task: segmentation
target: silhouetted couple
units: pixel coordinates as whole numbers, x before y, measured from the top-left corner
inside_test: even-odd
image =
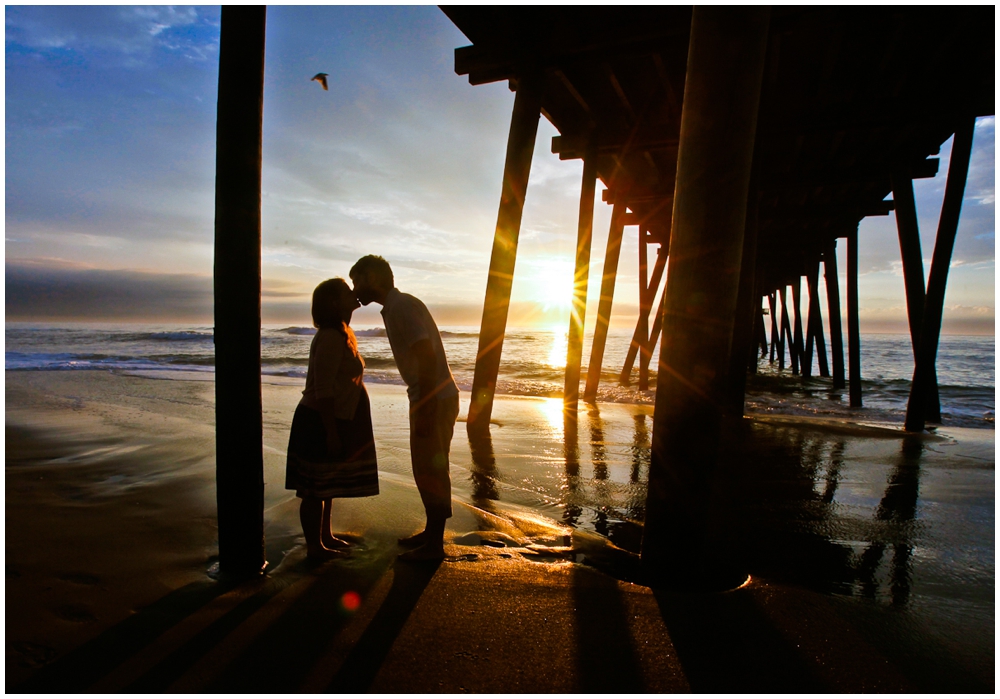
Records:
[[[381,305],[386,335],[409,398],[410,450],[414,478],[426,512],[426,524],[424,530],[398,542],[411,550],[399,556],[409,561],[439,560],[444,557],[443,541],[445,522],[452,515],[449,452],[459,408],[458,390],[448,364],[438,328],[423,302],[396,289],[391,268],[382,257],[369,255],[359,259],[349,272],[354,288],[338,277],[318,284],[312,298],[312,318],[317,331],[311,345],[305,389],[291,424],[285,484],[301,498],[300,515],[309,558],[319,561],[344,555],[349,543],[333,535],[331,527],[331,505],[334,498],[378,495],[377,465],[369,399],[363,383],[364,362],[349,324],[355,308],[375,302]]]

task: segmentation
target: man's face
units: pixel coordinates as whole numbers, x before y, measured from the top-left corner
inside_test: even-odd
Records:
[[[370,282],[369,275],[363,272],[360,272],[350,278],[354,285],[354,292],[358,300],[361,304],[366,306],[376,299],[377,294]]]

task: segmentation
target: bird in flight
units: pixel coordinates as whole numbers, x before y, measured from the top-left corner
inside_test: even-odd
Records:
[[[318,81],[321,85],[324,90],[328,90],[327,73],[320,72],[311,78],[311,81]]]

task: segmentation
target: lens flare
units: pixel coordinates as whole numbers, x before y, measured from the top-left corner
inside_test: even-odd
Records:
[[[341,598],[340,603],[343,610],[347,612],[352,613],[358,609],[361,603],[361,597],[357,592],[351,591],[347,591]]]

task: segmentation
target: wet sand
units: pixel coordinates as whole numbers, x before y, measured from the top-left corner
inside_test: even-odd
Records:
[[[491,443],[471,445],[458,425],[451,459],[457,515],[448,522],[448,558],[438,566],[416,567],[395,562],[395,539],[420,527],[423,512],[409,473],[405,393],[400,386],[370,385],[380,461],[381,496],[335,503],[334,529],[357,537],[353,558],[316,567],[305,562],[295,498],[282,488],[286,432],[301,388],[289,381],[264,386],[267,576],[235,587],[208,577],[216,550],[212,382],[93,372],[6,372],[7,691],[606,691],[994,691],[994,432],[942,428],[937,436],[905,441],[893,426],[851,424],[847,421],[767,417],[743,420],[724,449],[726,467],[713,518],[712,549],[751,575],[751,583],[735,592],[697,595],[643,587],[636,564],[652,416],[650,406],[604,405],[581,413],[576,424],[563,422],[559,400],[498,398]]]

